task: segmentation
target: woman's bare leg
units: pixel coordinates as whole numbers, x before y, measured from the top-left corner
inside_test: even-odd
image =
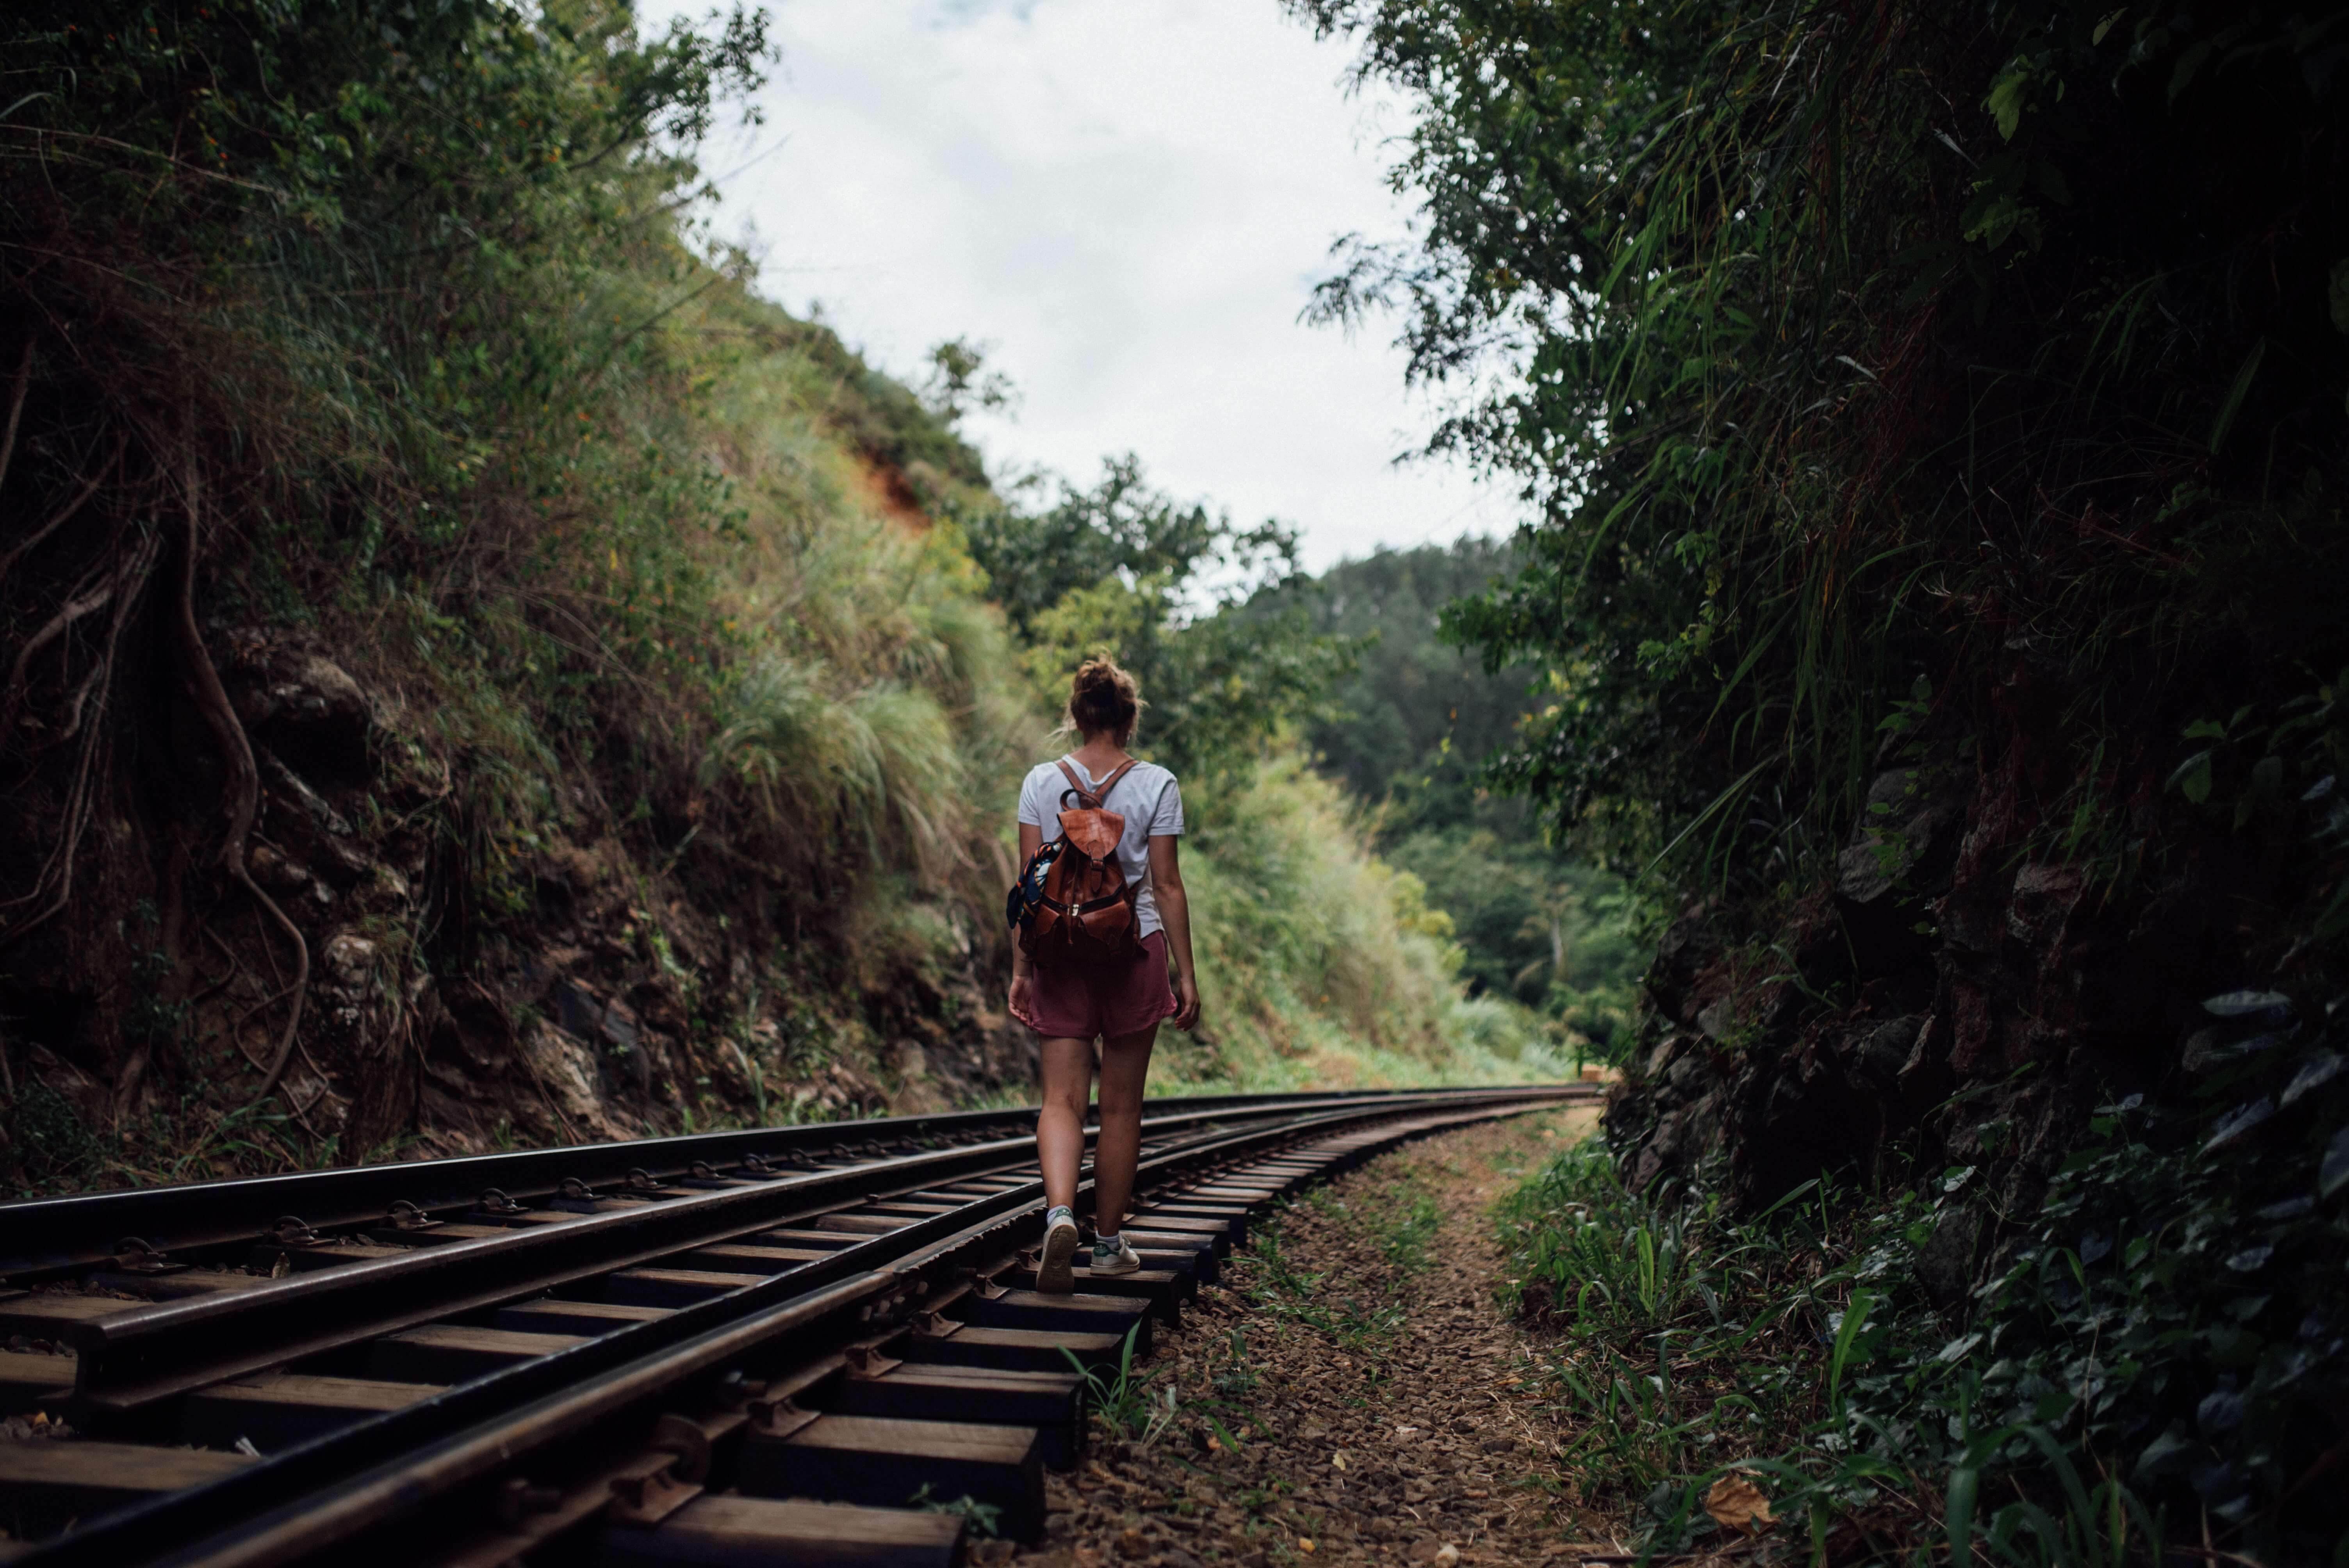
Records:
[[[1048,1205],[1073,1205],[1084,1143],[1084,1120],[1092,1088],[1093,1053],[1090,1040],[1046,1037],[1040,1042],[1043,1086],[1037,1136],[1039,1157],[1046,1189]]]
[[[1100,1098],[1101,1126],[1095,1157],[1095,1232],[1102,1237],[1119,1235],[1133,1191],[1141,1135],[1140,1125],[1148,1063],[1158,1028],[1154,1024],[1145,1030],[1105,1039],[1102,1055]]]

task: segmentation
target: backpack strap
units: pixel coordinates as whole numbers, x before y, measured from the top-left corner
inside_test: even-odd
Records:
[[[1104,779],[1097,789],[1088,789],[1069,759],[1064,757],[1057,765],[1069,780],[1073,790],[1081,799],[1092,801],[1092,809],[1100,810],[1115,786],[1131,769],[1139,765],[1139,759],[1131,758]]]

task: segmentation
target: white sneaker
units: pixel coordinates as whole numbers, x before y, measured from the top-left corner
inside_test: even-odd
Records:
[[[1142,1266],[1142,1260],[1121,1234],[1115,1237],[1097,1238],[1092,1247],[1089,1272],[1097,1274],[1120,1274],[1138,1271]]]
[[[1051,1294],[1069,1294],[1073,1291],[1072,1261],[1081,1243],[1080,1232],[1071,1209],[1057,1205],[1049,1211],[1047,1229],[1038,1272],[1038,1291]]]

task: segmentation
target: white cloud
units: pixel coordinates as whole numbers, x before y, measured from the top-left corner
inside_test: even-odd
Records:
[[[1447,468],[1390,466],[1433,421],[1427,404],[1403,393],[1401,358],[1375,331],[1356,340],[1297,320],[1340,233],[1399,234],[1405,211],[1383,188],[1379,104],[1344,95],[1345,46],[1319,41],[1264,0],[786,0],[772,15],[784,61],[761,98],[767,123],[746,139],[719,137],[704,153],[724,192],[720,232],[756,232],[764,291],[796,310],[820,302],[825,318],[885,369],[913,377],[931,344],[959,335],[984,343],[1023,395],[1016,418],[975,416],[968,430],[999,471],[1039,465],[1089,481],[1104,454],[1134,450],[1166,489],[1226,506],[1244,521],[1273,514],[1303,529],[1309,563],[1512,525],[1507,496]],[[652,26],[688,7],[652,0],[640,12]]]

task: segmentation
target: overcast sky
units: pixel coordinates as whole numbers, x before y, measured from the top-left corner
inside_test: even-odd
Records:
[[[1509,530],[1515,519],[1506,492],[1444,468],[1392,463],[1433,423],[1428,404],[1406,393],[1388,326],[1349,337],[1298,320],[1340,234],[1400,235],[1407,210],[1384,190],[1382,138],[1401,122],[1391,105],[1345,92],[1346,47],[1316,41],[1272,0],[772,0],[772,27],[783,58],[761,98],[766,124],[744,136],[721,133],[703,153],[725,196],[715,221],[730,238],[751,234],[763,292],[798,312],[813,308],[883,369],[917,378],[930,346],[957,335],[981,345],[1020,393],[1017,413],[967,421],[997,478],[1038,466],[1089,483],[1104,455],[1133,450],[1164,489],[1226,506],[1244,523],[1272,515],[1302,529],[1309,567],[1375,549]],[[647,0],[639,13],[651,24],[708,6]]]

